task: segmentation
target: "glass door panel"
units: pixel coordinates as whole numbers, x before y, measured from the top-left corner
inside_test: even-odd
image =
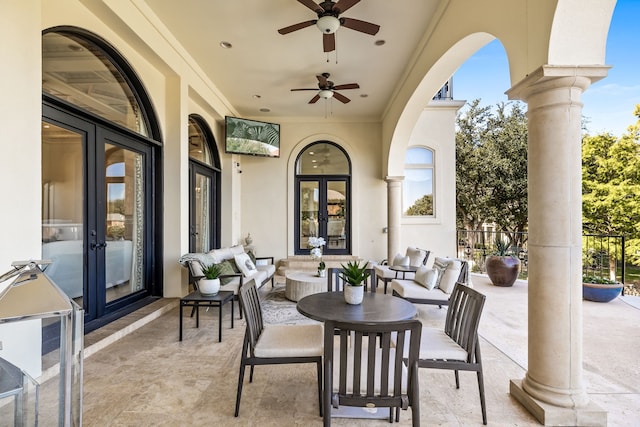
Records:
[[[298,239],[299,245],[298,250],[305,251],[309,251],[308,244],[309,237],[319,236],[319,221],[320,217],[319,213],[319,181],[301,181],[299,184],[299,192],[298,196],[299,204],[299,210],[298,214],[299,222]]]
[[[107,303],[144,289],[144,221],[145,213],[144,190],[145,186],[144,177],[144,157],[140,153],[107,143],[104,145],[105,161],[105,240],[104,244],[106,301]]]
[[[347,216],[347,188],[345,181],[328,181],[326,187],[327,234],[327,250],[331,251],[332,249],[339,250],[347,249],[347,224],[346,220]]]
[[[84,198],[83,149],[85,134],[60,127],[43,121],[42,129],[42,258],[53,262],[45,270],[47,275],[71,298],[80,306],[84,308],[84,260],[83,233]]]
[[[195,175],[194,201],[193,206],[194,208],[192,236],[194,243],[194,247],[191,252],[203,253],[212,249],[210,243],[211,238],[210,234],[211,214],[211,205],[212,189],[210,177],[196,172]]]

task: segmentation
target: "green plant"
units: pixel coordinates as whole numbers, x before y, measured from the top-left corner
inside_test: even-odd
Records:
[[[350,285],[353,286],[362,286],[364,281],[369,277],[369,272],[365,270],[367,270],[367,265],[366,261],[361,267],[359,261],[349,261],[346,266],[343,264],[341,264],[342,270],[339,274],[340,278]]]
[[[496,237],[495,242],[495,250],[493,253],[493,255],[504,257],[507,256],[513,256],[509,254],[508,253],[510,247],[510,244]]]
[[[618,284],[618,282],[602,277],[590,275],[583,275],[582,281],[583,283],[600,284],[612,284],[610,285]]]
[[[319,264],[318,269],[320,270],[324,270],[326,267],[326,265],[324,261],[320,261]]]
[[[204,266],[202,270],[203,274],[206,279],[211,280],[219,278],[219,277],[221,273],[219,266],[216,264],[212,264],[208,266]]]

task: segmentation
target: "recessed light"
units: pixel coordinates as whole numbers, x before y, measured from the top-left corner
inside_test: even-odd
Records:
[[[377,46],[382,46],[386,44],[386,41],[381,39],[377,40],[373,43]]]
[[[261,97],[261,95],[257,94],[255,94],[251,96],[255,99],[260,99]]]
[[[272,111],[268,108],[260,108],[260,110],[258,111],[263,112],[268,112]]]
[[[360,97],[363,98],[367,98],[368,96],[368,94],[361,94]]]
[[[225,41],[221,41],[219,44],[221,48],[228,49],[232,48],[232,44],[229,42]]]
[[[312,151],[307,154],[311,155],[314,155],[316,153]]]

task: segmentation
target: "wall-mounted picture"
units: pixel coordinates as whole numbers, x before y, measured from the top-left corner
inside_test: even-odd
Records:
[[[280,125],[278,124],[245,119],[227,116],[225,119],[225,151],[229,153],[271,157],[280,157]]]

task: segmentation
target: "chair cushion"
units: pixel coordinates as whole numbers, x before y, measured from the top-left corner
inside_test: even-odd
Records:
[[[423,286],[427,289],[430,290],[434,289],[436,284],[437,278],[437,271],[433,269],[422,266],[416,271],[414,281]]]
[[[266,324],[255,346],[255,357],[310,357],[323,355],[323,325],[319,324],[297,325],[280,325]]]
[[[409,266],[410,264],[410,258],[407,256],[402,256],[402,255],[398,253],[394,258],[392,262],[393,267],[394,266]]]
[[[421,338],[421,342],[419,359],[427,359],[459,361],[466,361],[468,356],[466,351],[440,329],[426,327],[422,329]]]
[[[256,269],[260,272],[263,272],[266,276],[263,280],[263,281],[271,278],[275,273],[276,269],[275,270],[275,265],[271,264],[259,264],[261,265],[256,265]],[[255,284],[259,287],[260,284]]]
[[[445,303],[449,300],[449,295],[444,293],[441,289],[437,288],[429,290],[413,280],[405,279],[407,280],[397,279],[392,280],[390,285],[392,291],[396,291],[401,297],[412,299],[421,299],[440,300]]]
[[[422,266],[424,262],[426,255],[426,251],[424,250],[409,246],[406,251],[406,256],[408,256],[410,260],[409,265],[417,267]]]
[[[247,254],[243,252],[243,253],[234,255],[234,259],[237,266],[245,277],[249,277],[253,275],[257,271],[256,267]],[[257,282],[257,286],[261,285]]]
[[[333,380],[333,392],[339,392],[339,382],[340,350],[336,343],[334,347]],[[346,394],[353,394],[353,369],[354,365],[353,358],[353,352],[350,348],[347,354],[347,381]],[[374,386],[374,395],[381,395],[380,372],[380,368],[382,360],[382,352],[380,348],[376,348],[375,361],[376,370]],[[364,348],[361,354],[361,375],[360,394],[367,395],[366,383],[367,373],[367,353]],[[390,366],[388,378],[388,391],[389,395],[394,396],[394,387],[395,375],[393,366]],[[401,394],[407,394],[407,382],[408,372],[406,366],[402,363],[402,371]],[[395,349],[391,347],[389,355],[391,362],[395,357]],[[363,348],[367,345],[363,343]]]
[[[443,275],[443,276],[440,280],[439,287],[444,293],[450,294],[453,290],[460,274],[462,267],[462,261],[455,259],[448,259],[448,263]]]

